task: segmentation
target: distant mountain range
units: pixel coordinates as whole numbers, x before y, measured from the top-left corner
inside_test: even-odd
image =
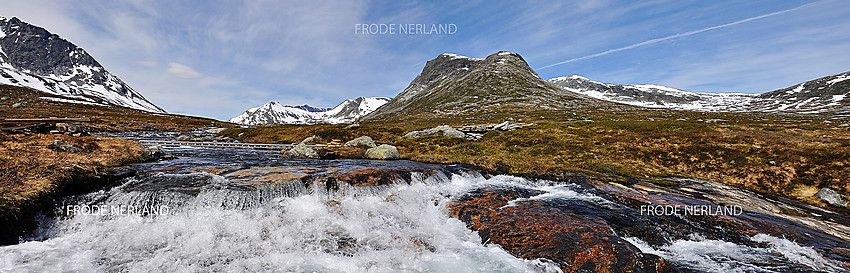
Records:
[[[725,93],[704,93],[685,91],[673,88],[651,84],[629,85],[624,85],[596,82],[580,76],[573,75],[551,79],[548,81],[571,92],[578,93],[599,99],[626,104],[646,107],[719,112],[760,112],[833,115],[844,116],[850,114],[850,98],[846,97],[850,89],[850,71],[810,81],[775,91],[759,94]]]
[[[333,124],[354,122],[359,118],[375,110],[390,100],[389,98],[379,97],[368,98],[360,97],[355,99],[348,99],[333,108],[318,108],[307,105],[295,106],[284,105],[279,102],[273,101],[258,107],[252,108],[244,112],[240,115],[229,120],[230,122],[247,125],[274,124],[308,124],[329,123]]]
[[[65,97],[67,99],[48,98],[65,102],[120,106],[158,113],[166,113],[163,109],[151,103],[116,76],[109,72],[84,50],[55,34],[49,32],[43,28],[31,25],[16,18],[9,19],[0,17],[0,84],[4,84],[29,88]]]

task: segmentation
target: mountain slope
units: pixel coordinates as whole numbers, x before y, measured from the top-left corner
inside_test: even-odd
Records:
[[[804,114],[815,114],[838,115],[845,116],[850,115],[850,71],[820,78],[782,89],[761,94],[757,96],[758,99],[751,102],[747,107],[758,111],[773,112],[788,112]]]
[[[483,113],[505,112],[534,109],[560,109],[595,103],[605,103],[582,95],[566,91],[542,79],[532,70],[521,56],[515,53],[502,51],[490,55],[484,59],[467,57],[451,54],[441,54],[436,58],[427,62],[420,75],[415,78],[407,88],[389,102],[374,112],[364,117],[365,120],[379,119],[396,116],[416,115],[430,117],[466,115],[471,116]]]
[[[120,79],[109,72],[84,50],[55,34],[49,32],[43,28],[31,25],[16,18],[0,18],[0,84],[26,87],[68,98],[67,102],[120,106],[158,113],[165,113],[165,111],[148,101]]]
[[[279,102],[273,101],[258,107],[252,108],[244,112],[239,116],[230,119],[231,122],[248,125],[271,124],[307,124],[330,123],[334,124],[343,123],[350,123],[371,112],[391,99],[380,97],[368,98],[360,97],[356,99],[348,99],[333,108],[316,108],[308,105],[296,106],[292,106],[284,105]]]
[[[650,84],[634,85],[625,85],[596,82],[580,76],[572,75],[550,79],[549,82],[569,91],[604,100],[626,104],[646,107],[719,112],[758,112],[831,115],[842,116],[850,114],[850,99],[847,95],[850,91],[850,71],[810,81],[786,88],[761,94],[721,93],[704,93],[685,91],[673,88]]]

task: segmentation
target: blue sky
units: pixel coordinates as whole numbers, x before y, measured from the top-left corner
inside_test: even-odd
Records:
[[[84,48],[102,64],[156,104],[171,112],[227,119],[271,100],[324,107],[332,106],[346,98],[362,96],[395,96],[420,72],[425,62],[445,52],[480,58],[501,50],[519,52],[544,79],[575,73],[598,81],[617,83],[654,83],[691,91],[756,93],[782,88],[808,80],[850,70],[850,4],[843,0],[741,1],[504,1],[467,1],[463,2],[431,1],[53,1],[3,1],[0,15],[20,19],[44,27]],[[354,33],[355,24],[456,24],[457,32],[450,35],[366,35]]]

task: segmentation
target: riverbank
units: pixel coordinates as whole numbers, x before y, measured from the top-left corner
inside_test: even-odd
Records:
[[[565,179],[578,174],[601,180],[627,184],[640,180],[657,183],[675,183],[658,178],[681,177],[705,179],[756,191],[786,196],[821,206],[827,205],[814,196],[818,189],[830,188],[846,196],[850,190],[850,173],[846,168],[850,163],[850,132],[843,122],[811,117],[645,110],[632,113],[612,113],[568,119],[561,113],[541,113],[523,115],[524,121],[535,125],[512,131],[489,131],[477,141],[434,135],[412,139],[402,137],[407,132],[445,124],[456,126],[469,125],[468,119],[413,119],[404,122],[392,121],[367,122],[355,127],[344,125],[275,125],[227,130],[221,135],[248,142],[269,143],[295,143],[315,134],[322,144],[336,139],[346,141],[364,135],[371,136],[376,142],[397,145],[402,158],[430,163],[474,165],[493,172],[554,179]],[[357,153],[341,152],[356,157]]]
[[[143,159],[144,147],[133,141],[117,138],[94,136],[73,137],[65,135],[35,135],[29,136],[0,134],[0,227],[4,232],[4,242],[17,238],[17,233],[10,230],[19,228],[41,206],[41,202],[48,201],[52,196],[66,192],[88,192],[101,179],[107,179],[105,175],[116,167]],[[58,140],[80,149],[77,151],[69,151],[54,147],[54,142]]]

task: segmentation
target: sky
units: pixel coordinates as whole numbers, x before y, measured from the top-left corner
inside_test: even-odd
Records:
[[[79,46],[150,101],[168,111],[227,120],[246,110],[273,100],[287,104],[332,107],[347,98],[382,96],[395,97],[420,73],[425,62],[445,52],[480,58],[502,50],[518,52],[543,79],[575,74],[598,81],[623,84],[653,83],[690,91],[759,93],[779,89],[820,77],[850,71],[850,4],[843,0],[733,1],[646,0],[642,1],[593,0],[585,1],[300,1],[278,0],[226,1],[159,1],[155,0],[99,1],[0,0],[0,16],[14,17],[45,28]],[[412,25],[455,25],[454,33],[408,34],[371,34],[356,31],[360,24]]]

